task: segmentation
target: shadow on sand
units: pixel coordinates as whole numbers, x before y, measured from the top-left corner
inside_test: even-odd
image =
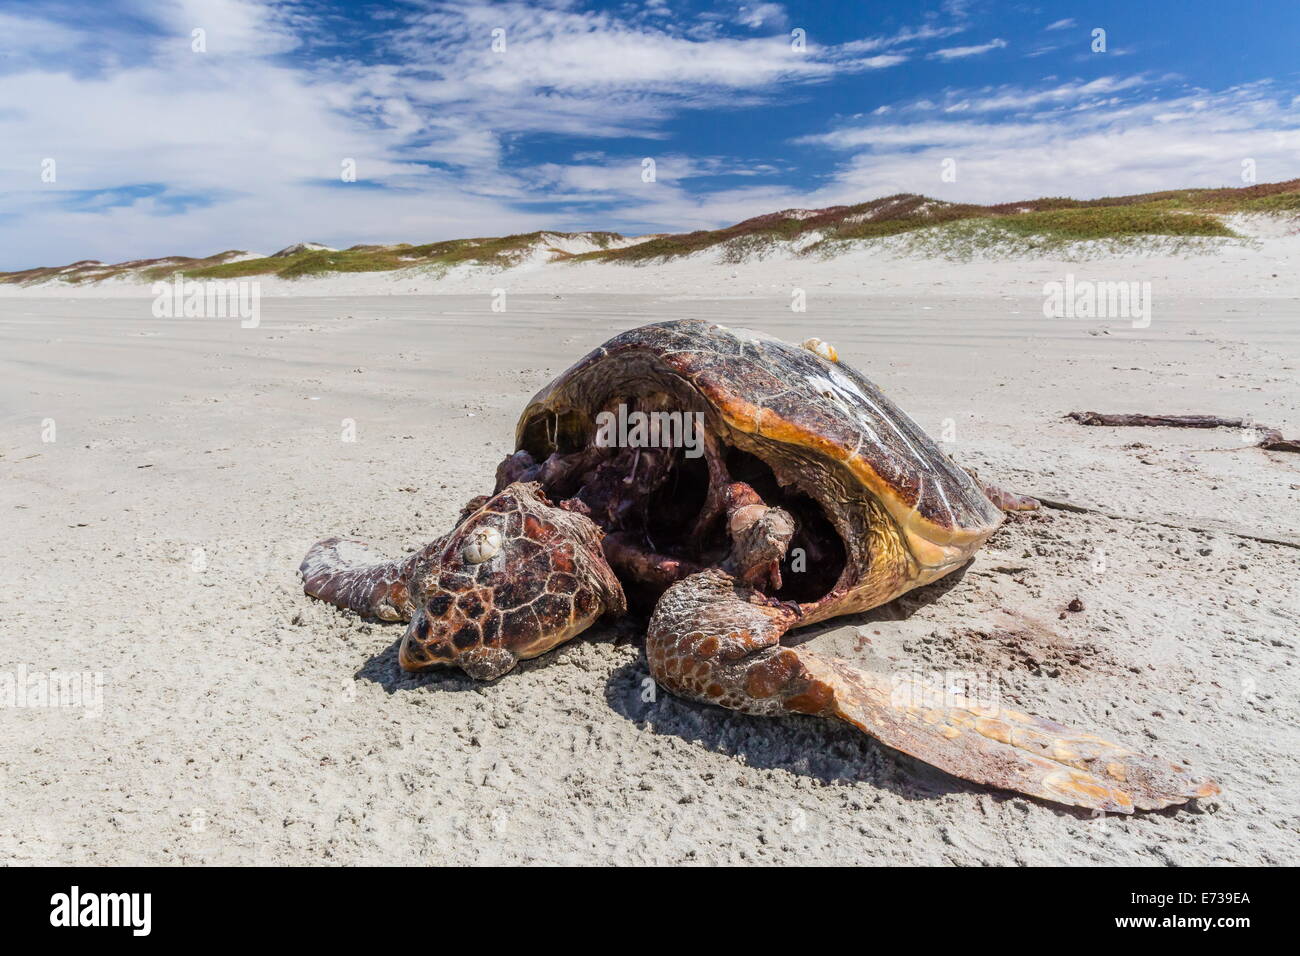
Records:
[[[1088,817],[1088,812],[964,781],[885,745],[841,721],[807,716],[754,717],[711,705],[679,699],[660,691],[651,680],[643,653],[634,660],[616,668],[605,685],[605,697],[610,709],[648,733],[677,738],[730,758],[730,766],[719,765],[719,773],[748,767],[785,770],[829,785],[865,783],[894,793],[908,800],[932,800],[954,792],[986,792],[998,800],[1024,798],[1069,816]],[[484,687],[458,670],[437,668],[416,675],[402,671],[397,660],[400,638],[362,665],[355,678],[374,682],[390,693],[427,689],[440,692],[466,692]],[[886,605],[859,614],[836,618],[791,634],[782,643],[792,646],[804,643],[832,629],[905,619],[959,585],[970,564],[936,582],[915,590]],[[646,619],[631,617],[595,627],[577,639],[641,644]],[[515,679],[535,668],[549,666],[550,654],[522,663],[499,680]]]

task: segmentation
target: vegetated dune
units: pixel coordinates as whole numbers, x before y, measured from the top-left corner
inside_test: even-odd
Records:
[[[868,247],[894,256],[967,260],[984,257],[1051,256],[1090,257],[1090,252],[1120,253],[1147,249],[1181,254],[1215,251],[1225,243],[1249,243],[1260,233],[1278,232],[1264,223],[1284,222],[1283,232],[1295,232],[1300,215],[1300,179],[1238,188],[1190,189],[1087,200],[1052,197],[989,206],[948,202],[914,194],[898,194],[854,205],[775,211],[721,229],[631,237],[612,232],[536,232],[509,236],[454,239],[422,244],[356,245],[339,251],[317,242],[298,242],[268,256],[232,249],[203,258],[173,256],[108,264],[90,259],[61,266],[0,273],[0,284],[25,287],[148,284],[179,276],[197,280],[259,277],[299,280],[352,273],[392,273],[396,278],[440,279],[466,274],[588,263],[661,264],[693,256],[728,265],[772,257],[815,259],[836,257]]]

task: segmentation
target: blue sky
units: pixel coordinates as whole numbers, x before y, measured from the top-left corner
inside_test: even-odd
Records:
[[[902,190],[975,203],[1060,194],[1085,197],[1197,185],[1242,185],[1242,162],[1252,161],[1259,182],[1300,177],[1300,3],[1167,0],[1028,3],[987,0],[767,2],[526,3],[203,0],[0,0],[0,269],[242,248],[266,253],[303,238],[339,245],[501,234],[545,228],[639,232],[711,228],[777,209],[857,202]],[[356,182],[341,178],[346,160],[355,162]],[[656,163],[653,183],[641,175],[647,157]],[[1105,52],[1092,50],[1097,29],[1105,31]]]

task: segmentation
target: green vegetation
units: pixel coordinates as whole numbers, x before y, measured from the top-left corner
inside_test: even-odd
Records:
[[[896,237],[892,247],[897,253],[910,258],[967,261],[989,255],[1007,259],[1021,259],[1057,255],[1082,256],[1089,257],[1133,253],[1135,236],[1144,234],[1147,249],[1154,240],[1162,255],[1188,255],[1212,252],[1218,235],[1182,234],[1168,235],[1129,233],[1088,237],[1093,249],[1087,253],[1070,244],[1079,242],[1082,235],[1066,230],[1017,231],[1010,228],[1006,217],[981,217],[954,221],[931,228],[912,230]],[[819,244],[811,250],[828,257],[844,251],[842,241],[837,244]]]
[[[637,245],[591,253],[575,258],[612,262],[639,262],[680,256],[719,246],[722,261],[737,261],[770,246],[776,240],[794,240],[807,233],[819,237],[802,250],[806,254],[825,255],[841,249],[847,241],[876,239],[972,221],[995,228],[947,229],[947,238],[993,244],[1017,237],[1041,237],[1054,247],[1062,241],[1124,238],[1133,236],[1230,237],[1235,235],[1218,216],[1227,212],[1289,211],[1300,201],[1300,179],[1293,182],[1233,190],[1190,190],[1084,201],[1058,197],[992,206],[947,203],[912,194],[901,194],[857,205],[805,211],[793,216],[790,211],[758,217],[724,229],[658,237]]]
[[[1300,212],[1300,192],[1291,192],[1259,196],[1242,202],[1236,211],[1251,213],[1272,213],[1279,214]]]
[[[451,240],[415,246],[404,244],[390,246],[360,245],[339,251],[306,251],[283,257],[270,257],[182,270],[187,278],[212,279],[259,275],[273,275],[288,279],[334,273],[391,271],[411,267],[449,267],[466,264],[504,268],[516,263],[527,255],[547,236],[571,238],[579,234],[534,232],[510,236]],[[613,233],[593,233],[588,236],[602,248],[621,237]],[[552,249],[552,254],[561,257],[568,255],[557,249]]]
[[[1217,216],[1200,213],[1171,211],[1152,204],[1142,205],[1061,209],[997,217],[995,221],[1003,228],[1020,235],[1040,234],[1074,240],[1084,240],[1141,235],[1189,236],[1234,236]]]
[[[77,284],[126,277],[145,282],[152,282],[170,278],[174,273],[220,265],[230,259],[245,254],[239,250],[229,250],[201,259],[182,257],[129,261],[110,265],[87,260],[62,267],[45,267],[10,273],[0,273],[0,282],[27,284],[58,278],[70,283]]]
[[[0,282],[25,284],[57,279],[77,284],[122,276],[152,283],[179,274],[192,279],[219,279],[263,275],[291,278],[350,272],[384,272],[417,267],[441,271],[462,264],[504,269],[521,261],[549,236],[587,238],[600,248],[576,256],[553,247],[547,249],[553,260],[635,263],[675,258],[716,247],[722,262],[736,262],[762,255],[784,243],[804,240],[798,248],[806,255],[832,255],[853,241],[869,241],[907,234],[906,247],[921,254],[968,255],[992,248],[1044,252],[1074,241],[1123,242],[1139,236],[1161,236],[1187,240],[1186,249],[1198,248],[1194,242],[1236,236],[1220,217],[1235,213],[1293,215],[1300,213],[1299,179],[1239,188],[1189,189],[1086,200],[1053,197],[987,206],[950,203],[913,194],[899,194],[860,204],[813,210],[789,210],[757,217],[722,229],[650,237],[634,245],[614,246],[623,237],[615,233],[531,233],[511,236],[462,239],[418,245],[358,245],[342,251],[306,250],[288,255],[231,261],[244,253],[229,251],[201,259],[179,257],[114,264],[83,262],[60,268],[43,268],[0,274]]]
[[[86,262],[67,267],[47,267],[11,273],[0,273],[0,282],[24,284],[59,278],[75,284],[131,274],[146,282],[168,280],[177,274],[195,280],[222,279],[271,275],[286,279],[346,272],[382,272],[414,267],[446,268],[466,264],[505,268],[520,261],[548,237],[571,238],[582,236],[604,249],[622,237],[615,233],[567,233],[535,232],[519,235],[451,240],[421,245],[358,245],[342,251],[306,250],[288,255],[229,261],[245,253],[235,250],[202,259],[183,257],[127,262],[114,265]],[[565,259],[569,254],[551,247],[552,256]]]

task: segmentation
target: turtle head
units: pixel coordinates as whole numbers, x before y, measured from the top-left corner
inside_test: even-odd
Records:
[[[602,531],[586,516],[552,505],[536,483],[515,483],[470,510],[424,567],[418,568],[412,582],[415,611],[398,653],[402,668],[413,671],[435,666],[458,666],[477,679],[494,679],[512,668],[518,660],[534,657],[575,636],[605,613],[617,614],[626,609],[622,589],[601,552]]]

